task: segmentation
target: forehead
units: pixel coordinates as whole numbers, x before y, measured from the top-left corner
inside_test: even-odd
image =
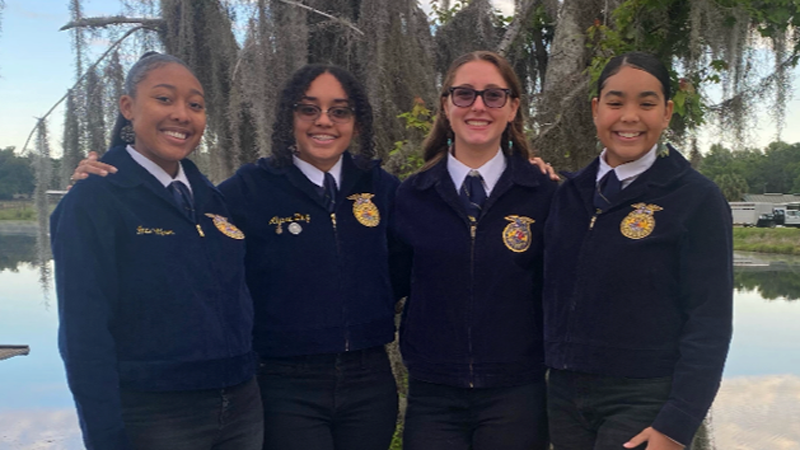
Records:
[[[602,88],[603,96],[612,92],[635,96],[645,92],[654,92],[659,97],[663,97],[662,86],[660,81],[654,76],[644,70],[629,66],[624,66],[615,74],[607,78]]]
[[[147,71],[145,76],[138,85],[137,88],[151,88],[163,84],[174,86],[179,89],[191,89],[196,90],[202,93],[203,89],[199,81],[188,69],[181,65],[176,63],[168,63]]]
[[[502,87],[506,87],[507,84],[497,66],[490,62],[482,60],[476,60],[464,64],[457,69],[454,75],[453,86],[466,85],[470,85],[477,88],[481,88],[485,86],[492,85]]]
[[[348,97],[342,85],[336,77],[330,73],[326,72],[321,74],[311,82],[308,88],[304,94],[305,97],[312,97],[321,100],[332,100],[336,99],[347,100]]]

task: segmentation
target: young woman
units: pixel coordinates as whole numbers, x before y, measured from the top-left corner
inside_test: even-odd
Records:
[[[548,402],[551,439],[556,450],[612,449],[629,448],[656,450],[688,448],[717,391],[731,335],[732,291],[731,215],[726,201],[714,184],[693,170],[679,151],[657,144],[672,115],[669,72],[655,57],[641,53],[630,53],[612,58],[598,79],[598,92],[591,104],[598,136],[605,148],[596,160],[568,178],[556,193],[545,232],[545,351],[549,374]]]
[[[374,158],[372,112],[363,87],[350,73],[336,66],[310,65],[295,72],[282,92],[272,139],[273,156],[245,166],[220,186],[236,221],[247,235],[246,267],[248,283],[255,302],[256,322],[253,345],[262,360],[258,374],[265,414],[265,449],[286,450],[385,450],[389,446],[398,415],[396,387],[384,345],[394,339],[394,303],[389,279],[387,233],[390,206],[399,182],[380,168]],[[357,136],[360,154],[353,156],[347,151]]]
[[[245,284],[243,233],[228,221],[230,215],[221,195],[185,156],[195,150],[206,125],[202,85],[183,62],[169,55],[147,54],[132,67],[126,79],[112,148],[102,159],[120,169],[116,177],[94,177],[74,187],[59,204],[50,220],[60,318],[59,344],[87,449],[195,450],[200,449],[257,449],[261,447],[263,418],[255,373],[257,359],[251,348],[253,305]]]
[[[265,413],[264,449],[385,450],[390,444],[397,417],[396,387],[384,345],[394,339],[394,306],[388,271],[387,223],[398,180],[381,169],[374,159],[372,111],[363,87],[350,73],[336,66],[308,65],[295,72],[282,92],[272,139],[273,156],[242,167],[233,177],[219,185],[236,224],[246,233],[246,278],[255,303],[254,347],[261,359],[258,377]],[[116,168],[89,159],[77,169],[74,178],[83,179],[90,173],[107,174]],[[360,152],[353,156],[348,150],[357,137]]]
[[[404,434],[404,450],[474,449],[547,449],[547,432],[541,317],[543,232],[555,184],[528,162],[529,149],[523,130],[524,117],[520,105],[520,83],[506,59],[491,52],[474,52],[459,57],[451,66],[442,85],[440,109],[432,132],[424,144],[425,167],[402,183],[397,194],[392,227],[399,244],[392,263],[399,296],[408,295],[401,331],[401,350],[409,373],[409,393]]]

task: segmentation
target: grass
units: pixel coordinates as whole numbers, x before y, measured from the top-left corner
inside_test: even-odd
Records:
[[[756,252],[800,255],[800,228],[745,228],[735,227],[733,230],[733,236],[734,250]]]
[[[28,202],[3,202],[0,208],[0,221],[34,221],[37,219],[37,215],[32,203]]]

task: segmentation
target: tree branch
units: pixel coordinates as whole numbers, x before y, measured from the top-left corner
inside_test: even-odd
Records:
[[[59,29],[60,32],[74,28],[104,28],[109,26],[127,24],[139,24],[141,28],[157,29],[163,27],[166,23],[164,19],[141,18],[130,18],[123,16],[113,16],[109,17],[102,17],[86,18],[70,22]]]
[[[299,2],[290,0],[278,0],[283,3],[290,5],[299,7],[323,16],[328,18],[339,22],[348,27],[352,29],[364,37],[365,33],[359,29],[350,22],[346,20],[329,14],[310,7]]]
[[[69,95],[72,90],[74,89],[83,81],[90,71],[94,70],[103,59],[107,56],[128,37],[135,32],[141,29],[150,28],[143,25],[140,25],[129,30],[120,38],[112,44],[100,58],[93,63],[81,76],[62,98],[55,103],[43,116],[37,119],[37,124],[30,133],[20,153],[24,156],[28,145],[40,122],[44,121]]]
[[[538,0],[526,0],[519,8],[516,12],[514,18],[503,37],[497,49],[497,53],[505,57],[511,45],[516,39],[520,32],[523,23],[526,22],[531,11]]]

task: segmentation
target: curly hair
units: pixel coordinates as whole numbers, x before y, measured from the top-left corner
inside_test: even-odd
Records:
[[[136,99],[136,92],[138,84],[153,70],[168,64],[177,64],[187,69],[193,76],[197,77],[193,70],[182,60],[172,55],[151,51],[146,53],[132,66],[127,75],[124,82],[124,94]],[[119,112],[112,133],[112,140],[111,147],[124,146],[127,144],[120,135],[122,128],[132,123]]]
[[[511,98],[521,99],[521,83],[508,61],[503,57],[495,53],[487,51],[476,51],[459,56],[450,66],[444,79],[440,93],[441,102],[438,106],[438,112],[430,133],[423,143],[423,156],[425,163],[421,170],[425,171],[437,163],[448,151],[447,141],[453,137],[453,132],[449,120],[446,115],[441,112],[442,104],[450,94],[449,90],[459,68],[465,64],[474,61],[486,61],[496,66],[511,92]],[[525,114],[524,104],[520,106],[514,120],[506,127],[501,139],[501,149],[506,154],[519,154],[526,158],[530,156],[530,148],[524,132]],[[513,144],[511,149],[508,145],[509,139]]]
[[[281,93],[273,126],[272,139],[272,164],[279,167],[284,167],[292,164],[292,150],[296,144],[294,134],[294,104],[301,100],[312,82],[323,73],[328,73],[334,76],[340,83],[348,98],[349,106],[355,110],[355,128],[358,133],[358,154],[363,157],[356,161],[362,168],[366,168],[369,163],[375,156],[373,121],[372,109],[363,85],[348,71],[335,65],[317,64],[311,64],[298,69],[290,78]]]

